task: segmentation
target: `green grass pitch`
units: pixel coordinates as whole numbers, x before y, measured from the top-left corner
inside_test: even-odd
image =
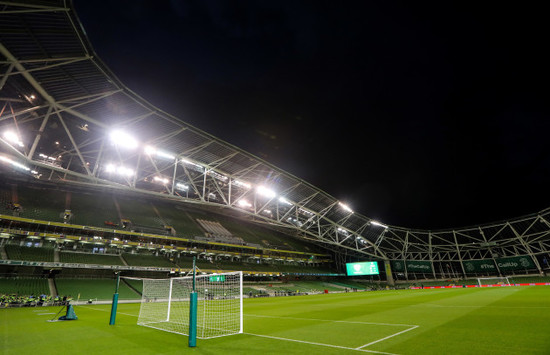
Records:
[[[205,354],[344,354],[372,353],[397,354],[550,354],[550,286],[535,286],[531,287],[502,287],[475,289],[441,289],[365,292],[292,297],[244,299],[244,334],[199,341],[196,348],[187,348],[187,337],[136,325],[139,304],[119,304],[116,325],[108,326],[110,305],[92,305],[74,306],[79,320],[62,322],[47,322],[60,307],[0,309],[0,353],[5,354],[178,354],[184,353]]]

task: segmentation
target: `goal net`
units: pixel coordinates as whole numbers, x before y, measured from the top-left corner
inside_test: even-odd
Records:
[[[242,291],[242,272],[231,272],[222,274],[197,275],[195,281],[195,290],[198,296],[197,317],[197,338],[205,339],[235,334],[243,332]],[[166,279],[143,279],[142,300],[137,324],[161,330],[185,335],[189,335],[190,294],[193,290],[193,276]]]
[[[480,287],[484,285],[490,285],[499,284],[506,285],[510,285],[511,283],[508,277],[488,277],[486,278],[477,278],[478,284]]]

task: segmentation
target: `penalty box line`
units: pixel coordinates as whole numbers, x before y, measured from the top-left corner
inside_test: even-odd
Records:
[[[327,344],[316,343],[310,343],[312,344],[334,347],[357,350],[377,353],[386,354],[391,354],[389,353],[379,352],[363,349],[369,346],[391,338],[415,329],[419,327],[419,325],[404,324],[386,323],[363,322],[359,321],[351,321],[333,320],[310,318],[287,317],[281,316],[270,316],[249,314],[245,314],[245,316],[258,317],[270,318],[289,319],[297,320],[320,321],[336,323],[362,324],[365,325],[375,325],[392,326],[407,327],[409,328],[371,342],[356,348],[350,348]],[[292,339],[273,337],[270,338],[292,341],[307,343],[311,342],[301,341]],[[252,335],[268,337],[271,337],[269,336],[254,334],[246,333]]]
[[[353,348],[329,344],[314,342],[299,340],[287,338],[278,337],[266,335],[249,333],[245,333],[243,334],[254,336],[261,337],[278,340],[294,342],[311,345],[321,346],[342,349],[351,350],[364,352],[371,353],[389,355],[397,355],[397,354],[385,352],[370,350],[359,348]]]
[[[407,332],[415,329],[419,327],[420,326],[416,325],[404,330],[385,337],[374,341],[356,348],[356,350],[363,350],[363,348],[364,348],[382,341],[389,339],[393,337]]]

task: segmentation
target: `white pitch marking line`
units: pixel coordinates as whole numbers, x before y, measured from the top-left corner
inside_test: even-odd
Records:
[[[391,335],[377,340],[356,348],[358,350],[371,345],[388,339],[393,337],[404,333],[420,327],[417,325],[410,328],[396,333]]]
[[[279,337],[265,335],[248,333],[243,333],[245,334],[255,336],[262,337],[279,340],[288,341],[306,344],[313,345],[329,347],[350,350],[354,350],[364,352],[380,354],[392,355],[396,355],[398,354],[377,351],[369,350],[358,348],[353,348],[335,345],[313,342],[299,340]]]
[[[418,304],[417,306],[435,307],[448,308],[479,308],[483,307],[487,308],[510,309],[546,309],[550,308],[550,307],[544,306],[516,306],[518,307],[512,306],[501,306],[479,305],[448,305],[432,304],[427,303],[423,304]]]
[[[47,315],[56,314],[52,312],[53,313],[37,313],[37,315]]]
[[[328,320],[326,319],[306,318],[289,317],[279,316],[256,315],[253,314],[245,314],[245,316],[258,317],[272,318],[289,319],[298,320],[319,321],[339,323],[359,324],[372,325],[381,325],[392,326],[413,327],[418,327],[418,325],[406,324],[384,323],[365,322],[357,321]]]

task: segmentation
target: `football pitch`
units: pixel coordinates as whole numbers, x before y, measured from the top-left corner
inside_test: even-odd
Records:
[[[528,287],[509,287],[383,291],[272,298],[244,299],[244,334],[197,341],[197,348],[187,348],[187,337],[136,325],[140,304],[119,304],[115,326],[108,325],[110,305],[83,305],[74,307],[79,320],[74,321],[48,322],[61,307],[12,308],[0,310],[0,350],[2,354],[177,354],[185,353],[208,354],[408,354],[550,354],[550,286],[532,286]]]

